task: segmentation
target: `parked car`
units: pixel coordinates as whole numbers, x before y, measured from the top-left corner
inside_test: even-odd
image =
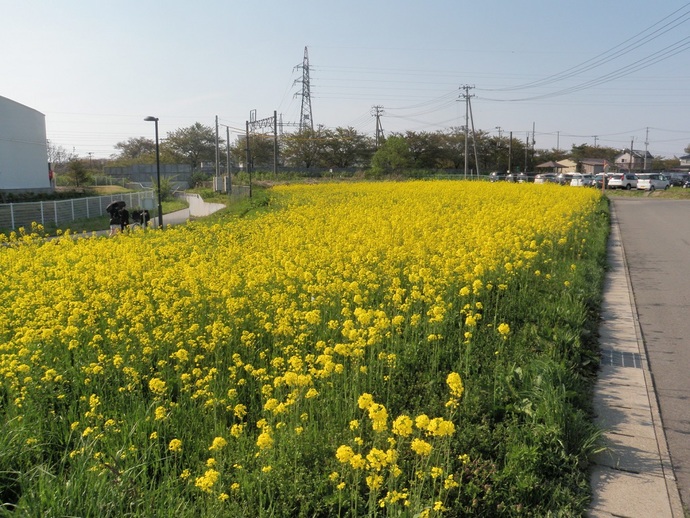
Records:
[[[491,172],[489,176],[489,180],[492,182],[506,180],[506,173],[496,172]]]
[[[690,180],[690,174],[686,173],[678,172],[671,172],[669,173],[661,172],[669,181],[671,186],[682,187],[684,183]]]
[[[571,177],[570,186],[593,186],[593,176],[590,174],[577,173],[573,173]]]
[[[637,187],[637,178],[635,174],[631,173],[614,173],[609,177],[608,187],[614,189],[618,188],[623,189],[629,190]]]
[[[592,185],[597,188],[602,189],[602,181],[604,184],[603,188],[607,188],[610,176],[606,174],[602,173],[598,173],[600,174],[596,174],[593,178],[593,183]]]
[[[520,172],[517,176],[517,181],[520,183],[534,182],[534,181],[536,174],[533,172]]]
[[[572,173],[564,173],[562,172],[557,174],[555,183],[557,183],[560,185],[569,185],[571,181],[571,179]]]
[[[670,187],[670,183],[668,179],[663,175],[658,173],[652,173],[648,174],[641,174],[637,176],[637,190],[644,190],[653,191],[657,189],[661,189],[665,190]]]
[[[534,181],[535,184],[551,183],[555,183],[557,179],[557,174],[555,173],[540,173],[535,176]]]

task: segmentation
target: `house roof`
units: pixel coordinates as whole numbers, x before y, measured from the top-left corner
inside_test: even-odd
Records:
[[[580,162],[583,164],[590,165],[603,165],[607,163],[607,159],[594,158],[590,158],[588,159],[584,159]]]
[[[567,167],[562,165],[557,162],[552,161],[548,161],[548,162],[543,163],[536,166],[536,168],[560,168]]]
[[[634,150],[633,148],[632,153],[633,157],[635,157],[644,158],[645,156],[648,158],[653,158],[653,155],[648,151]],[[616,160],[617,159],[625,155],[631,154],[629,149],[625,149],[624,151],[616,156]]]

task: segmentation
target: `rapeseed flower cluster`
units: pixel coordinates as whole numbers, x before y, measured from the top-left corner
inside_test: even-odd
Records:
[[[323,454],[323,478],[341,492],[351,488],[354,500],[365,485],[379,506],[428,504],[440,514],[450,491],[457,491],[458,480],[448,448],[461,422],[455,420],[465,389],[462,355],[471,355],[473,344],[496,337],[507,348],[515,330],[507,315],[487,319],[487,309],[500,313],[500,298],[527,275],[561,287],[568,279],[550,279],[552,261],[581,247],[588,216],[600,194],[589,190],[522,189],[456,181],[275,187],[274,210],[254,217],[104,238],[74,239],[69,232],[52,241],[24,234],[7,237],[0,253],[0,372],[5,403],[1,416],[5,433],[25,433],[31,423],[53,422],[54,431],[41,426],[31,432],[31,448],[68,445],[69,462],[95,468],[108,477],[103,458],[125,472],[153,462],[187,491],[200,491],[222,505],[257,497],[250,480],[273,483],[290,470],[287,450],[300,450],[304,443]],[[414,368],[447,383],[441,403],[429,401],[429,410],[403,407],[404,373],[413,357],[425,359]],[[214,454],[212,467],[206,463],[209,450]]]

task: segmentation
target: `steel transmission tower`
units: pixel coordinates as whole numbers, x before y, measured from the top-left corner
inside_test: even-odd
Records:
[[[296,66],[296,69],[302,69],[302,80],[296,80],[294,83],[301,82],[302,86],[302,90],[297,94],[301,95],[301,110],[299,128],[300,133],[306,129],[313,131],[314,127],[313,126],[312,109],[310,91],[310,82],[309,75],[310,69],[308,53],[308,49],[305,45],[303,63]]]

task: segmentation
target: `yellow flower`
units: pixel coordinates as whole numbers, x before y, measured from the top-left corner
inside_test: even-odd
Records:
[[[430,455],[432,449],[432,445],[425,441],[421,439],[416,438],[412,440],[411,447],[412,451],[422,456],[426,456]]]
[[[155,409],[155,420],[163,420],[166,418],[167,414],[167,410],[164,406],[160,406]]]
[[[258,437],[256,443],[260,450],[264,450],[269,449],[273,446],[274,441],[271,435],[268,431],[263,431]]]
[[[429,424],[430,420],[428,416],[424,414],[420,414],[415,420],[415,424],[419,429],[424,430],[426,429]]]
[[[372,395],[367,393],[363,393],[358,399],[358,405],[360,409],[367,410],[373,403],[374,405],[374,400]]]
[[[376,490],[380,488],[383,482],[383,477],[377,474],[373,474],[366,477],[366,482],[369,488],[373,490]]]
[[[168,449],[172,452],[180,452],[182,449],[182,441],[178,439],[173,439],[169,442]]]
[[[148,386],[151,391],[155,394],[160,396],[164,394],[166,390],[166,385],[165,381],[164,381],[159,378],[152,378],[149,382]]]
[[[214,485],[218,480],[220,473],[213,469],[209,469],[201,476],[195,479],[195,486],[199,488],[205,492],[211,492],[211,490]]]
[[[501,323],[497,328],[497,330],[504,340],[507,339],[508,336],[510,332],[510,326],[506,323]]]
[[[336,452],[336,458],[342,463],[347,463],[351,460],[354,455],[354,452],[350,446],[345,445],[341,445]]]
[[[459,374],[455,372],[451,372],[447,377],[446,382],[450,389],[451,395],[455,398],[461,398],[464,391],[464,387],[461,378]]]
[[[403,437],[411,436],[413,425],[413,421],[409,416],[405,415],[400,415],[393,423],[392,428],[392,432],[396,435]]]

